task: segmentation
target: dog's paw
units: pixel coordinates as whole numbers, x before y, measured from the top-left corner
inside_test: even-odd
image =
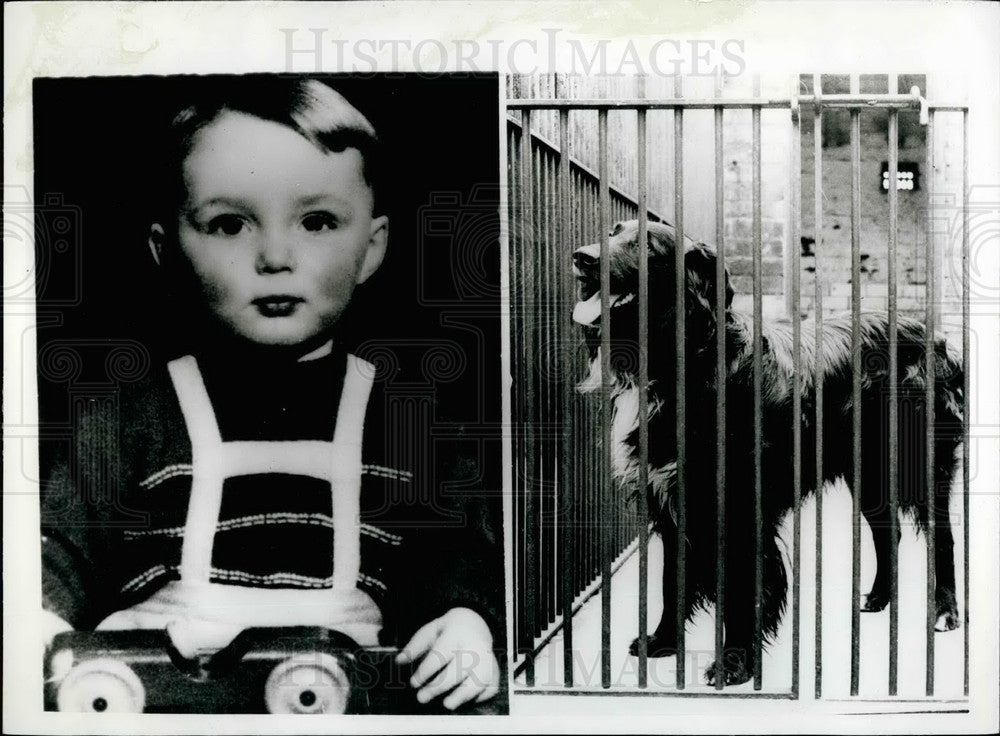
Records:
[[[752,677],[752,670],[746,654],[743,650],[732,649],[725,652],[723,664],[723,671],[725,680],[724,685],[729,686],[742,684],[749,681]],[[716,663],[712,662],[706,670],[706,680],[709,685],[714,687],[717,683]]]
[[[884,610],[889,602],[889,595],[885,593],[873,591],[863,596],[860,608],[862,612],[878,612]]]
[[[676,655],[677,651],[676,644],[673,638],[661,637],[655,633],[647,637],[647,656],[651,658],[656,658],[672,656]],[[639,654],[639,639],[637,638],[629,645],[629,655],[637,657]]]
[[[958,611],[957,603],[954,592],[949,590],[938,590],[936,594],[936,606],[937,618],[935,624],[935,630],[941,632],[954,630],[960,628],[960,621]]]

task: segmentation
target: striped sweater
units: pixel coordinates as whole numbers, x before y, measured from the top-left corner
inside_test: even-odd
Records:
[[[478,477],[477,458],[464,458],[446,443],[432,442],[432,408],[426,396],[387,391],[383,379],[354,380],[371,366],[341,352],[304,364],[207,355],[182,359],[111,396],[87,402],[76,423],[73,445],[56,464],[43,487],[43,605],[80,628],[91,628],[110,613],[141,603],[173,580],[200,578],[212,584],[271,589],[337,590],[339,585],[364,591],[381,610],[384,642],[405,641],[415,629],[450,608],[464,605],[480,612],[501,642],[502,570],[500,547],[490,539],[490,515],[483,497],[464,489]],[[363,420],[354,426],[342,416],[360,406]],[[460,497],[442,491],[457,484],[464,487]]]

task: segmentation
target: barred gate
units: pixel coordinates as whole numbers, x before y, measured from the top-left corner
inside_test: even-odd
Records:
[[[537,653],[561,638],[563,688],[574,688],[574,652],[582,645],[572,617],[593,596],[600,595],[600,687],[611,689],[611,578],[625,559],[637,552],[640,596],[636,613],[639,636],[638,692],[647,692],[647,588],[650,521],[645,503],[625,503],[611,476],[610,334],[601,329],[602,386],[598,395],[582,396],[574,388],[587,372],[586,349],[570,316],[577,293],[569,256],[577,246],[601,242],[602,325],[609,314],[608,234],[613,222],[638,218],[642,242],[647,223],[665,219],[647,205],[647,121],[654,114],[669,115],[673,125],[674,224],[677,242],[684,242],[684,124],[686,110],[714,111],[715,176],[716,311],[721,324],[725,313],[726,234],[723,219],[725,191],[723,152],[727,110],[749,110],[752,117],[752,199],[755,451],[756,603],[761,602],[761,407],[762,311],[761,110],[790,111],[789,250],[787,304],[796,316],[802,300],[800,250],[801,199],[800,120],[808,114],[814,123],[816,265],[815,302],[817,345],[823,331],[823,156],[820,131],[825,110],[849,110],[851,127],[851,284],[853,395],[860,397],[861,250],[858,223],[860,208],[860,114],[875,107],[888,110],[888,190],[889,438],[889,503],[892,531],[898,533],[899,475],[896,442],[899,430],[897,344],[897,240],[898,114],[904,110],[918,109],[927,134],[927,187],[934,181],[933,131],[939,115],[962,116],[961,340],[964,365],[969,365],[968,106],[929,104],[915,87],[909,94],[860,94],[858,77],[852,77],[850,94],[821,94],[820,76],[813,77],[813,94],[772,97],[723,98],[718,83],[715,97],[683,97],[677,84],[672,98],[560,99],[542,89],[535,99],[508,99],[511,339],[514,482],[514,666],[524,692],[537,692],[535,666]],[[777,696],[800,698],[800,641],[815,653],[814,697],[822,698],[822,591],[823,493],[816,494],[815,556],[816,576],[815,630],[810,641],[800,632],[801,499],[801,384],[793,383],[793,473],[795,478],[791,560],[791,688]],[[725,382],[721,379],[715,407],[684,407],[684,290],[677,290],[677,425],[682,428],[688,411],[715,411],[718,423],[719,462],[714,470],[718,512],[716,566],[724,559],[725,487]],[[625,111],[635,115],[637,189],[631,193],[610,182],[609,123]],[[926,242],[925,355],[929,377],[925,400],[933,407],[934,325],[940,246],[928,217]],[[860,642],[860,493],[853,493],[853,527],[850,696],[859,696]],[[969,411],[963,413],[962,490],[964,556],[964,694],[969,693],[969,462]],[[925,696],[935,696],[934,513],[927,529],[926,650]],[[898,694],[898,558],[892,545],[889,615],[888,695]],[[570,123],[584,118],[596,124],[597,172],[574,158],[581,132]],[[678,539],[683,541],[685,528],[684,433],[677,432]],[[647,334],[649,289],[645,249],[640,249],[639,335]],[[723,662],[723,581],[719,574],[714,619],[715,661]],[[675,691],[682,691],[694,681],[685,664],[685,630],[679,625]],[[639,411],[640,486],[647,481],[648,430],[645,412]],[[551,141],[533,130],[532,118],[541,111],[558,111]],[[684,543],[677,543],[677,620],[683,622]],[[648,384],[648,347],[644,339],[636,346],[640,388]],[[756,621],[754,691],[762,690],[760,617]],[[792,319],[796,376],[801,376],[801,319]],[[822,424],[817,415],[817,485],[822,488]],[[854,412],[854,465],[860,464],[860,413]],[[724,331],[718,330],[717,377],[724,378]],[[933,431],[926,436],[927,469],[933,469]],[[683,248],[675,248],[678,279],[683,275]],[[749,695],[726,690],[718,677],[718,695]],[[933,498],[933,472],[928,472],[928,495]],[[815,401],[822,406],[822,380]],[[964,372],[967,405],[969,371]]]

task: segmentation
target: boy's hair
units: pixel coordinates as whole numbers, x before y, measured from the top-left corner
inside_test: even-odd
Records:
[[[378,212],[377,195],[379,186],[378,136],[371,122],[337,91],[316,79],[281,77],[244,77],[236,79],[228,79],[202,90],[191,104],[176,115],[172,124],[173,139],[172,164],[178,173],[183,162],[191,152],[198,132],[226,112],[237,112],[280,124],[297,132],[322,151],[339,153],[349,148],[357,149],[362,157],[362,175],[372,191],[374,212]],[[179,205],[184,197],[184,186],[181,176],[174,178],[177,188],[172,204]]]

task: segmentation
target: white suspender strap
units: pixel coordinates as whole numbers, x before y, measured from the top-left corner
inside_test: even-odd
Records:
[[[311,474],[309,470],[323,448],[330,448],[329,480],[331,484],[334,531],[333,590],[355,589],[360,569],[360,497],[363,431],[366,411],[375,372],[374,366],[352,355],[348,356],[333,442],[243,443],[223,443],[215,416],[195,358],[189,355],[168,363],[168,369],[176,392],[192,447],[192,481],[181,553],[180,578],[185,583],[209,583],[213,544],[220,510],[225,477],[258,472],[272,472],[288,463],[287,472]],[[256,461],[247,458],[253,449],[262,451]],[[273,467],[275,451],[284,458]]]
[[[221,502],[225,475],[221,437],[215,416],[194,356],[186,356],[168,363],[168,368],[178,399],[192,447],[192,481],[181,553],[180,578],[186,583],[209,583],[212,551]]]
[[[348,355],[345,377],[338,410],[333,442],[333,455],[330,478],[332,493],[332,515],[334,523],[334,550],[333,587],[334,591],[355,589],[360,570],[360,497],[362,454],[362,440],[366,410],[375,372],[374,366],[353,355]]]

